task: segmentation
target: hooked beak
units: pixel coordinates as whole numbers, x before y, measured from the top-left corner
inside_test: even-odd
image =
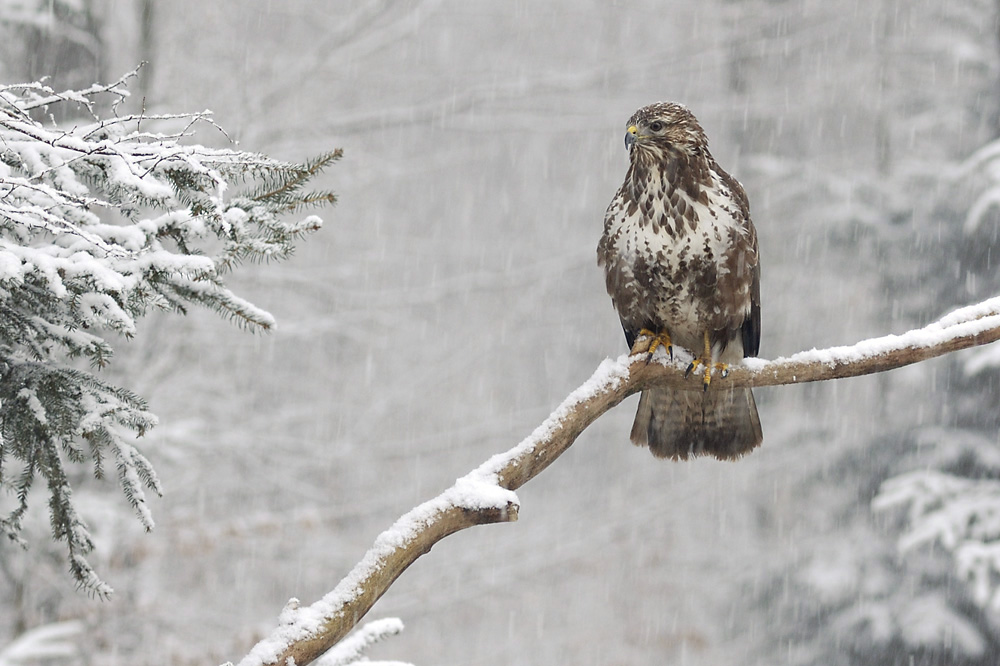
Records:
[[[627,132],[624,139],[626,149],[630,152],[633,145],[637,139],[638,131],[637,126],[633,125],[627,128]]]

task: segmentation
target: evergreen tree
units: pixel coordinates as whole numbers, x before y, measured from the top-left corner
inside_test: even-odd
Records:
[[[71,574],[82,587],[101,596],[111,592],[85,558],[94,547],[86,524],[76,510],[67,471],[71,464],[89,464],[99,479],[113,466],[124,495],[147,530],[153,526],[144,493],[161,491],[155,472],[133,441],[157,423],[141,396],[101,379],[98,371],[109,363],[113,352],[109,339],[135,336],[139,317],[155,308],[184,313],[191,303],[206,306],[250,329],[266,330],[274,326],[272,316],[227,289],[225,275],[242,261],[287,258],[299,238],[320,228],[322,220],[311,214],[289,222],[285,215],[335,202],[332,192],[306,190],[311,180],[341,156],[338,150],[299,165],[233,149],[214,149],[182,142],[200,126],[216,127],[209,112],[171,115],[117,114],[134,72],[111,84],[58,93],[42,83],[0,86],[0,491],[14,505],[0,513],[0,533],[26,547],[20,534],[32,487],[41,480],[48,488],[52,536],[66,544]],[[85,118],[72,126],[57,126],[51,118],[71,115]]]

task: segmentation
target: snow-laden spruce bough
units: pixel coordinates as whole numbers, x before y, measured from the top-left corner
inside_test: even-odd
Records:
[[[275,323],[270,315],[227,289],[224,276],[243,260],[287,258],[299,238],[321,228],[319,217],[299,213],[306,208],[334,203],[332,193],[305,189],[312,179],[341,155],[330,151],[305,164],[293,164],[234,149],[214,149],[186,142],[197,128],[218,130],[208,111],[189,114],[120,113],[134,71],[111,84],[60,93],[41,83],[0,86],[0,488],[16,505],[0,517],[0,533],[26,547],[20,534],[32,487],[39,476],[48,489],[53,537],[66,543],[71,574],[86,591],[104,596],[111,592],[86,559],[94,543],[75,506],[65,464],[90,462],[99,478],[113,465],[125,496],[146,529],[154,527],[144,494],[162,490],[151,465],[136,446],[135,438],[157,423],[143,399],[128,389],[110,384],[74,359],[86,359],[94,370],[105,366],[113,356],[109,337],[138,335],[141,316],[154,309],[182,312],[191,304],[204,305],[250,329],[270,329]],[[54,115],[76,119],[56,124]]]

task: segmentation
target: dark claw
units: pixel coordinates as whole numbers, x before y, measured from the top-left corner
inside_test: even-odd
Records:
[[[687,378],[695,367],[695,363],[692,361],[687,367],[687,368],[684,375],[686,379]]]

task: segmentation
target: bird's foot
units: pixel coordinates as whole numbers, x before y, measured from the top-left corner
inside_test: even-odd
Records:
[[[661,347],[665,348],[671,360],[673,360],[673,351],[671,339],[668,331],[665,330],[659,333],[643,328],[640,332],[630,352],[631,355],[646,354],[646,363],[648,364],[652,358],[656,350]]]
[[[713,362],[710,360],[707,361],[701,358],[695,358],[688,366],[685,372],[685,377],[688,377],[692,372],[697,371],[702,373],[703,390],[707,391],[710,385],[713,371],[719,372],[721,377],[727,377],[729,366],[725,363]]]
[[[707,391],[710,385],[713,371],[718,371],[722,377],[728,376],[728,364],[713,361],[711,341],[709,332],[705,331],[703,337],[704,344],[703,353],[700,357],[695,357],[688,366],[685,372],[685,377],[688,377],[693,371],[697,370],[702,373],[703,390]]]

